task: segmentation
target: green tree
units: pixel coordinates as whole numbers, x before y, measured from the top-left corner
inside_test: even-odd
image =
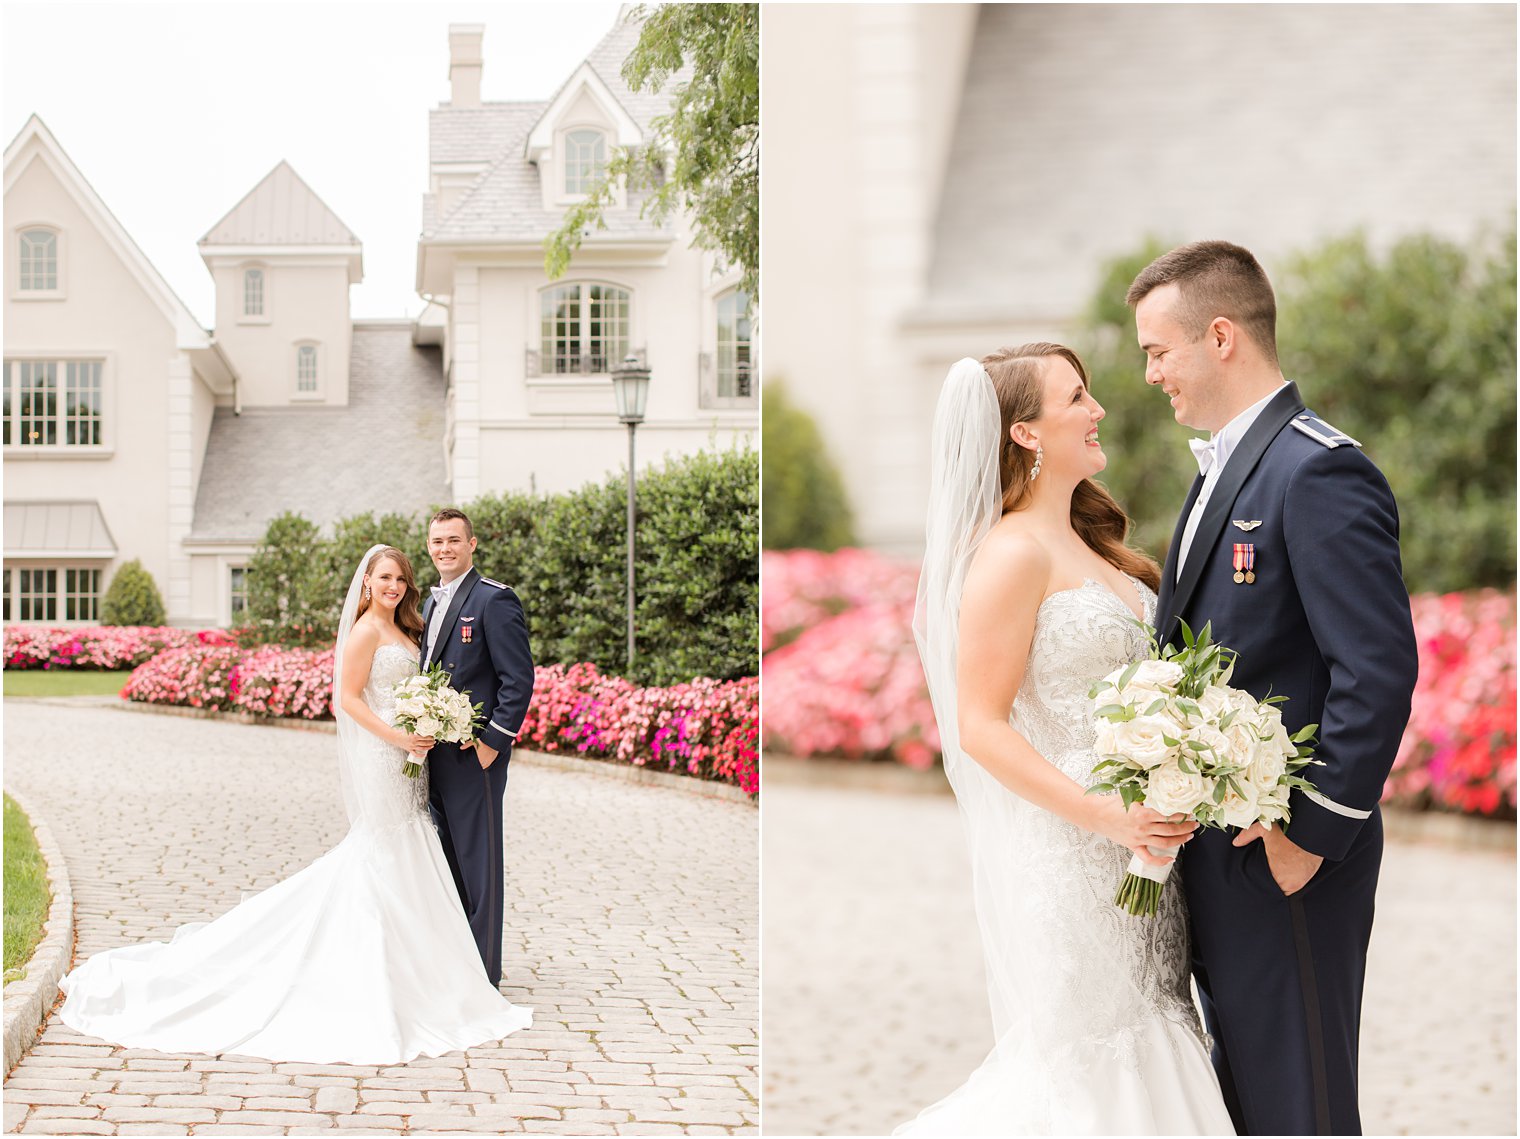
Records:
[[[103,624],[111,626],[160,626],[166,623],[166,611],[160,592],[152,576],[136,558],[118,568],[102,601],[101,618]]]
[[[810,416],[788,400],[781,382],[768,379],[762,394],[763,503],[763,545],[769,549],[810,548],[829,551],[853,543],[851,513],[840,477],[827,453],[821,434]]]
[[[624,62],[622,76],[632,90],[656,92],[688,67],[690,76],[674,82],[671,111],[652,120],[654,137],[642,148],[620,150],[608,164],[605,179],[580,203],[569,209],[560,228],[545,239],[545,269],[551,280],[563,276],[589,227],[605,228],[604,213],[613,204],[616,186],[623,179],[629,191],[649,191],[640,213],[662,222],[678,209],[691,211],[696,246],[715,250],[743,272],[742,288],[751,298],[757,295],[759,222],[759,30],[757,3],[672,3],[649,9],[641,4],[628,18],[643,21],[638,43]]]
[[[272,520],[248,564],[249,595],[248,612],[250,639],[296,645],[329,644],[336,632],[336,613],[333,608],[331,567],[328,552],[316,525],[298,513],[286,512]],[[341,610],[342,596],[336,604]]]

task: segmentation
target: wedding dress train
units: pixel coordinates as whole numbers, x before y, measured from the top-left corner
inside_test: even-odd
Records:
[[[1017,797],[974,762],[963,758],[948,768],[966,824],[996,1037],[992,1053],[963,1086],[897,1131],[917,1135],[1093,1134],[1234,1134],[1189,988],[1189,944],[1184,900],[1174,873],[1156,916],[1134,918],[1112,902],[1131,855],[1128,850]],[[1088,689],[1092,681],[1146,654],[1146,639],[1125,602],[1097,580],[1048,597],[1039,609],[1025,676],[1014,703],[1011,721],[1037,751],[1077,782],[1091,786],[1094,737]],[[1155,595],[1131,578],[1153,623]]]
[[[212,922],[182,926],[170,941],[138,944],[98,953],[59,982],[67,997],[58,1017],[77,1031],[127,1046],[171,1052],[248,1055],[279,1061],[388,1065],[500,1039],[531,1024],[531,1010],[511,1005],[488,980],[427,808],[426,773],[410,780],[402,772],[405,752],[360,729],[347,746],[351,830],[337,846],[298,873],[246,900]],[[417,657],[402,645],[386,642],[375,652],[363,699],[387,724],[393,720],[392,686],[417,670]]]

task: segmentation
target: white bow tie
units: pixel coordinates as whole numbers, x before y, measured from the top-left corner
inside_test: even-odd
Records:
[[[1190,448],[1199,465],[1200,475],[1207,476],[1215,464],[1216,458],[1216,438],[1206,440],[1196,439],[1188,439]]]
[[[441,596],[447,596],[450,592],[450,587],[446,586],[432,586],[431,593],[434,598]]]

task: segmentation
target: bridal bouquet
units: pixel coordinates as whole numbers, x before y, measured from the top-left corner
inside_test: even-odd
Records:
[[[398,682],[393,691],[397,702],[394,726],[404,731],[448,742],[465,743],[474,739],[474,721],[484,704],[471,704],[467,696],[453,689],[449,684],[450,676],[436,663],[430,669]],[[405,776],[415,777],[422,771],[421,764],[409,758],[403,769]]]
[[[1314,789],[1298,772],[1313,763],[1314,723],[1289,736],[1277,706],[1288,698],[1281,696],[1259,700],[1228,684],[1237,654],[1212,642],[1208,623],[1196,637],[1186,623],[1181,624],[1185,648],[1157,649],[1153,629],[1151,658],[1135,662],[1095,683],[1090,690],[1097,728],[1095,773],[1103,777],[1088,793],[1119,793],[1126,808],[1137,802],[1164,814],[1187,814],[1205,826],[1220,828],[1289,821],[1288,797],[1293,788]],[[1133,858],[1114,902],[1134,915],[1154,916],[1172,863],[1155,867]],[[1150,848],[1160,858],[1175,852]]]

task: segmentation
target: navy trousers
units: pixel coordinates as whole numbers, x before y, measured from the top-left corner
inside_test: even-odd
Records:
[[[501,977],[504,883],[502,806],[511,752],[501,753],[488,769],[482,770],[475,751],[439,742],[428,755],[430,811],[486,971],[493,983],[499,984]]]
[[[1192,928],[1194,972],[1214,1046],[1213,1059],[1234,1125],[1241,1135],[1360,1135],[1357,1077],[1360,1010],[1383,839],[1380,812],[1376,808],[1363,825],[1345,859],[1327,862],[1301,891],[1285,897],[1272,877],[1261,840],[1237,849],[1230,842],[1237,832],[1201,829],[1183,856],[1182,869]]]

